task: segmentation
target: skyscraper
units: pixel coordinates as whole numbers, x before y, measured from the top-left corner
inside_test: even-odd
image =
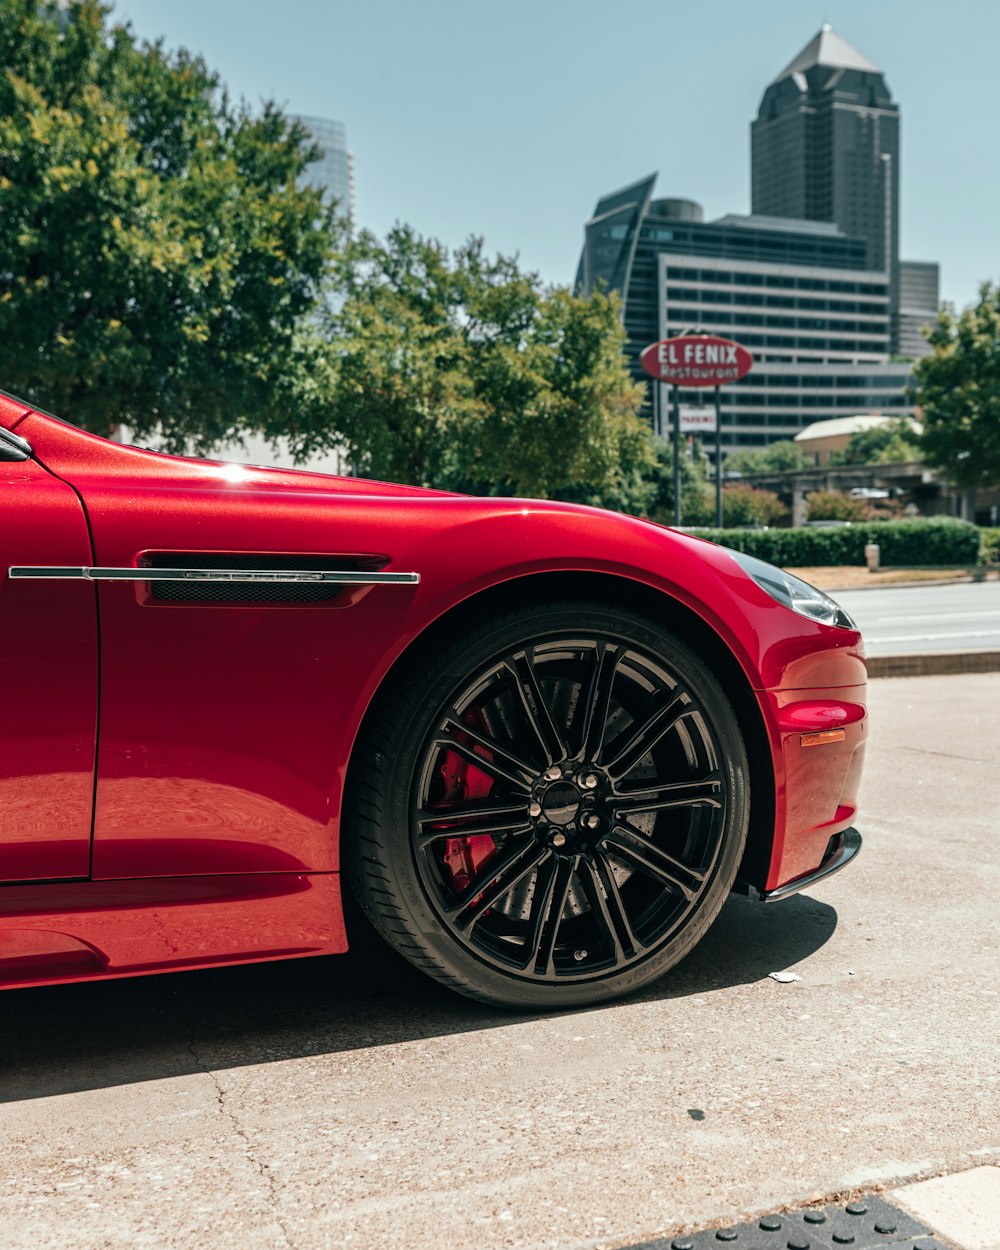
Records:
[[[892,98],[881,69],[825,25],[765,90],[756,119],[751,123],[751,213],[834,223],[844,233],[866,239],[866,268],[889,275],[893,351],[899,341],[899,106]]]
[[[918,358],[929,351],[923,328],[934,326],[940,305],[939,288],[939,265],[935,262],[909,261],[901,259],[899,265],[899,307],[897,353]]]
[[[310,164],[302,176],[302,181],[309,185],[325,190],[338,202],[339,212],[347,217],[352,231],[354,224],[354,154],[347,149],[346,132],[343,122],[311,116],[296,115],[295,119],[307,128],[314,143],[321,151],[321,157]]]

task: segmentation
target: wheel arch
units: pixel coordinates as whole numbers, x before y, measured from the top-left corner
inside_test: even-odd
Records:
[[[460,631],[470,630],[488,616],[553,598],[601,600],[638,609],[675,633],[699,655],[719,681],[736,714],[745,743],[749,763],[751,800],[747,842],[736,880],[736,889],[764,888],[771,857],[775,819],[775,776],[767,731],[759,704],[747,676],[727,645],[712,626],[681,601],[655,587],[611,573],[584,571],[549,571],[513,578],[481,591],[446,610],[409,643],[384,674],[358,728],[348,765],[345,791],[350,791],[358,741],[362,739],[366,723],[377,712],[382,694],[392,688],[400,673],[411,667],[419,667],[440,642]]]

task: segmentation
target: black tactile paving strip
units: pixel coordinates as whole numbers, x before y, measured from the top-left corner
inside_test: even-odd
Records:
[[[890,1246],[894,1250],[948,1250],[947,1246],[931,1234],[929,1229],[904,1212],[875,1195],[866,1195],[844,1206],[811,1207],[762,1217],[752,1222],[638,1243],[625,1250],[877,1250]]]

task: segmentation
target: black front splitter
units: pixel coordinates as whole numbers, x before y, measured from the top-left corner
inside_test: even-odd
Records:
[[[860,833],[852,827],[845,830],[832,839],[822,863],[816,870],[772,890],[761,892],[758,897],[764,902],[780,901],[814,885],[844,868],[859,854],[862,846],[862,839]]]

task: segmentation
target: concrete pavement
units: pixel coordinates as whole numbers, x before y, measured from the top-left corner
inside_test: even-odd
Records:
[[[638,999],[599,1010],[536,1018],[505,1015],[453,997],[387,956],[353,956],[1,995],[0,1005],[0,1242],[6,1250],[205,1247],[416,1250],[559,1249],[621,1245],[833,1194],[1000,1163],[1000,929],[996,813],[1000,808],[1000,674],[872,683],[872,746],[860,820],[866,848],[856,864],[808,894],[768,907],[734,896],[706,940],[675,972]],[[802,981],[779,985],[767,973],[795,969]]]

